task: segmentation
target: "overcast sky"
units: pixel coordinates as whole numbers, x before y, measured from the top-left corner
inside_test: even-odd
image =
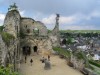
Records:
[[[15,2],[19,9],[20,13],[23,17],[30,17],[36,20],[42,21],[47,27],[49,29],[53,29],[55,24],[55,19],[56,15],[54,14],[59,13],[60,15],[60,29],[64,29],[65,31],[65,29],[78,30],[100,30],[100,0],[0,0],[0,25],[2,25],[6,14],[8,11],[9,5],[13,4]]]

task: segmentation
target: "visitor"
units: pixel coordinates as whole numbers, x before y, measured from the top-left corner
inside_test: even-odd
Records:
[[[30,62],[32,67],[33,60],[31,58]]]
[[[25,64],[27,60],[27,56],[25,56]]]
[[[42,63],[44,63],[44,58],[45,60],[44,56],[42,59]]]
[[[48,55],[48,61],[50,61],[50,55]]]

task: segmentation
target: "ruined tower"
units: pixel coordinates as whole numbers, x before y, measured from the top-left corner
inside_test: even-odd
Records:
[[[16,4],[14,3],[15,4],[11,5],[10,6],[8,9],[8,11],[5,18],[4,22],[3,26],[4,24],[4,31],[9,33],[16,37],[17,37],[18,33],[19,35],[20,27],[20,19],[21,17],[17,8]]]
[[[20,27],[21,17],[17,7],[15,3],[12,5],[10,5],[9,9],[8,7],[8,11],[5,18],[3,26],[4,26],[4,28],[3,32],[5,32],[12,35],[13,36],[15,37],[12,39],[10,39],[9,45],[7,47],[7,53],[10,53],[5,55],[7,56],[6,59],[6,63],[10,64],[8,63],[10,63],[14,64],[14,70],[17,70],[17,64],[18,66],[20,59],[19,58],[20,52],[20,48],[19,50],[20,46],[20,42],[19,39],[20,41],[19,37],[20,31]],[[8,61],[9,59],[9,62]]]
[[[58,14],[56,14],[56,23],[54,28],[52,32],[53,35],[55,35],[59,36],[59,19],[60,15]]]
[[[56,18],[55,19],[56,21],[55,26],[51,33],[50,32],[50,36],[49,36],[52,41],[54,47],[55,46],[60,46],[60,39],[59,26],[59,19],[60,15],[58,14],[56,14]]]

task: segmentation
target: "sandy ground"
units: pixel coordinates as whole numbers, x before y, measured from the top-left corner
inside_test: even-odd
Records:
[[[39,55],[35,55],[33,56],[29,56],[27,59],[27,63],[23,62],[21,65],[21,67],[20,71],[21,75],[84,75],[82,74],[78,71],[66,65],[66,63],[65,59],[60,59],[59,56],[52,55],[51,58],[50,63],[51,61],[51,65],[52,65],[50,70],[44,70],[44,62],[43,64],[40,60],[41,56]],[[31,67],[30,61],[31,57],[33,59],[33,63]]]

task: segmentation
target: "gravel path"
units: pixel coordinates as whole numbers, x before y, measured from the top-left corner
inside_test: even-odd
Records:
[[[82,74],[78,71],[66,65],[66,63],[65,59],[60,59],[59,56],[52,55],[51,58],[50,63],[51,61],[51,65],[52,65],[50,70],[44,70],[44,62],[43,64],[40,60],[41,56],[40,55],[37,55],[33,56],[29,56],[27,59],[27,63],[24,63],[24,61],[21,65],[21,67],[20,71],[21,75],[84,75]],[[29,62],[32,57],[33,61],[33,65],[31,66],[30,62]]]

